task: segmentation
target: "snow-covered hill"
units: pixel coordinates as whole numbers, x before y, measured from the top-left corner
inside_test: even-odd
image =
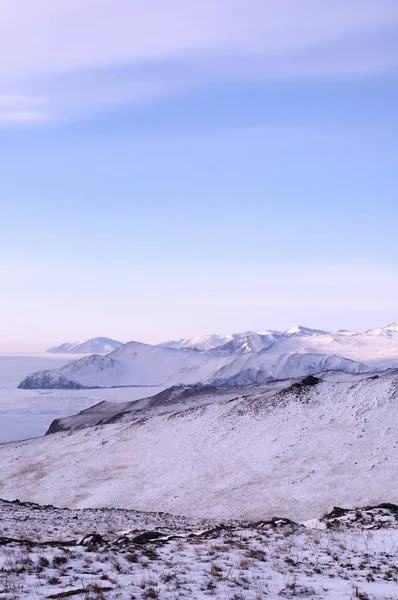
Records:
[[[44,437],[0,446],[0,496],[63,506],[80,507],[115,506],[218,518],[260,518],[281,514],[297,520],[308,519],[327,511],[334,505],[347,506],[375,504],[385,501],[397,502],[396,469],[398,457],[398,370],[376,375],[325,373],[317,380],[274,382],[258,387],[233,388],[221,390],[187,390],[181,396],[174,392],[130,407],[117,406],[116,411],[91,409],[81,415],[86,422],[97,426],[76,431],[65,431]],[[101,418],[108,424],[98,426]]]
[[[71,343],[64,343],[59,346],[49,348],[46,352],[50,353],[71,354],[107,354],[119,347],[123,343],[116,340],[104,337],[98,337],[87,340],[79,341]]]
[[[364,364],[340,356],[309,352],[296,352],[280,354],[262,351],[248,356],[243,355],[217,371],[212,379],[212,385],[223,386],[246,385],[264,383],[268,381],[305,376],[325,371],[337,371],[352,374],[369,372],[369,367]]]

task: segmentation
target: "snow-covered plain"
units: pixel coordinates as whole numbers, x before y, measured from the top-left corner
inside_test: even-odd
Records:
[[[25,390],[17,389],[21,380],[34,370],[58,368],[71,360],[71,356],[44,354],[36,355],[0,355],[0,443],[43,435],[53,419],[74,414],[102,400],[109,400],[114,402],[131,400],[155,393],[152,388],[133,388],[126,390],[85,390],[83,394],[80,390]]]

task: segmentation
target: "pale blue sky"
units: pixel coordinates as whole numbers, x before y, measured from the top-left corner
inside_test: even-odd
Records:
[[[390,1],[246,0],[143,2],[123,0],[75,1],[15,0],[0,6],[0,52],[9,59],[0,65],[0,287],[0,349],[40,349],[54,343],[97,335],[149,341],[209,333],[288,327],[298,323],[320,328],[370,328],[398,319],[397,225],[398,219],[398,3]]]

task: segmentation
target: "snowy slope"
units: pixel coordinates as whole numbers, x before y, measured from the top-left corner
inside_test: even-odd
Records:
[[[116,506],[219,518],[260,518],[281,514],[297,520],[309,519],[331,509],[333,505],[356,506],[398,501],[396,481],[398,454],[398,371],[391,371],[376,376],[324,374],[323,381],[315,385],[305,386],[287,381],[271,384],[269,388],[231,389],[226,397],[214,394],[213,402],[184,405],[161,413],[131,412],[127,421],[75,431],[67,431],[31,440],[0,445],[0,496],[73,507]]]
[[[351,374],[369,372],[369,366],[340,356],[308,352],[304,353],[296,352],[281,354],[263,351],[248,357],[244,355],[230,364],[219,370],[214,376],[210,382],[216,385],[230,386],[235,385],[258,384],[273,380],[297,377],[328,371],[340,371]]]
[[[71,343],[64,343],[56,347],[49,348],[46,352],[51,353],[78,354],[107,354],[119,347],[123,343],[112,339],[103,337],[98,337],[87,340],[79,341]]]

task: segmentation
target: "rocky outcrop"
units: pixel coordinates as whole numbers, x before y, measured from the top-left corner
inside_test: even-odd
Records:
[[[76,381],[68,379],[55,371],[46,370],[34,373],[26,377],[18,386],[19,389],[90,389],[90,388]]]

